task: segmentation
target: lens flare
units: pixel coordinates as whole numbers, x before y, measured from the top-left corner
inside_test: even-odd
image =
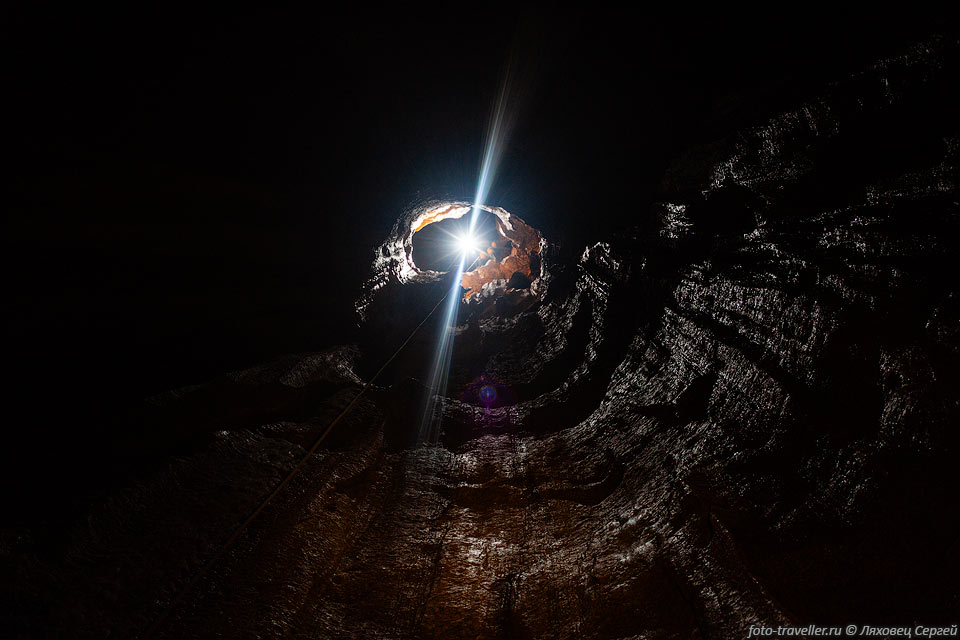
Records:
[[[480,400],[487,408],[496,400],[497,396],[496,390],[493,386],[487,385],[480,389],[479,394],[478,393]]]
[[[470,382],[464,389],[460,397],[460,401],[466,404],[482,407],[489,413],[491,409],[515,405],[517,401],[515,392],[508,386],[484,374]]]
[[[463,256],[479,253],[480,252],[478,240],[471,234],[466,234],[456,238],[456,244],[459,251]]]

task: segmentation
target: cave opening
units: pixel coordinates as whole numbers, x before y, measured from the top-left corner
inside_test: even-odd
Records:
[[[443,219],[426,225],[414,233],[412,239],[413,247],[412,254],[413,260],[419,269],[446,272],[455,269],[461,253],[457,240],[470,236],[477,251],[466,254],[466,263],[468,267],[475,259],[477,266],[484,264],[498,253],[502,253],[504,247],[511,246],[507,240],[501,237],[497,230],[497,217],[490,213],[480,209],[471,232],[470,216]],[[507,254],[498,255],[496,259],[502,259],[510,252],[507,248]],[[480,258],[482,254],[486,259]]]
[[[420,213],[411,223],[408,237],[408,262],[415,272],[430,271],[444,273],[455,269],[462,255],[466,259],[461,284],[468,300],[475,294],[482,292],[495,296],[510,290],[528,290],[541,274],[541,252],[546,242],[539,230],[501,208],[465,203],[447,203]],[[464,251],[465,244],[471,249]]]

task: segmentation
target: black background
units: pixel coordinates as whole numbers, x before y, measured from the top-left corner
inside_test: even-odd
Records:
[[[354,328],[353,304],[377,246],[404,207],[424,196],[473,199],[486,125],[510,61],[514,125],[489,198],[570,247],[598,240],[645,214],[669,162],[691,145],[729,135],[942,28],[942,16],[840,14],[809,9],[786,15],[675,14],[661,15],[479,9],[464,15],[366,11],[351,15],[287,11],[185,12],[32,8],[25,6],[2,9],[6,156],[4,233],[5,470],[27,494],[87,466],[104,464],[103,446],[125,423],[128,407],[166,389],[191,384],[286,353],[349,342]]]

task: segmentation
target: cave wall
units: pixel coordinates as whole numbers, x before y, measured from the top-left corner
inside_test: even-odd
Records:
[[[466,317],[437,445],[408,448],[402,435],[415,427],[422,383],[400,359],[389,381],[369,391],[299,474],[156,631],[159,637],[418,637],[603,638],[744,637],[750,624],[947,623],[960,607],[956,461],[960,308],[956,288],[958,110],[956,39],[932,39],[826,89],[822,94],[735,135],[686,152],[664,176],[661,199],[606,241],[573,256],[545,251],[536,303],[499,315]],[[375,349],[365,344],[282,360],[153,400],[158,425],[190,424],[189,447],[103,500],[55,545],[44,544],[30,529],[4,531],[4,564],[15,577],[5,628],[45,636],[67,627],[81,637],[126,636],[145,628],[361,386],[355,372]],[[412,279],[402,269],[406,217],[400,217],[360,309],[390,308],[383,292],[403,286],[404,306],[393,316],[367,312],[368,335],[381,334],[388,317],[421,317],[443,284],[438,278]],[[458,390],[481,374],[513,390],[517,403],[491,409],[459,401]],[[414,359],[432,343],[424,337],[403,357]]]

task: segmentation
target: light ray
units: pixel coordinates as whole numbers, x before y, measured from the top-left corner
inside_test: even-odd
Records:
[[[492,112],[485,136],[484,151],[470,221],[470,231],[472,232],[476,225],[481,206],[485,203],[491,187],[494,181],[501,158],[514,121],[513,114],[509,108],[510,104],[512,84],[511,65],[508,61],[499,93]]]
[[[442,400],[446,395],[456,324],[456,318],[461,296],[460,285],[464,271],[466,255],[461,253],[442,312],[436,351],[429,375],[427,396],[418,434],[418,442],[434,444],[438,441],[442,417]]]
[[[480,212],[486,201],[496,177],[496,173],[518,112],[524,89],[529,90],[531,77],[529,60],[524,64],[517,64],[518,60],[515,50],[508,59],[502,78],[502,82],[486,130],[480,171],[465,243],[464,237],[456,238],[460,257],[446,300],[429,381],[430,385],[420,428],[419,439],[420,443],[436,443],[439,437],[443,399],[446,395],[456,327],[456,319],[461,297],[461,284],[464,272],[470,270],[480,260],[488,257],[471,244],[469,239],[473,238]],[[481,253],[466,267],[471,252]]]

